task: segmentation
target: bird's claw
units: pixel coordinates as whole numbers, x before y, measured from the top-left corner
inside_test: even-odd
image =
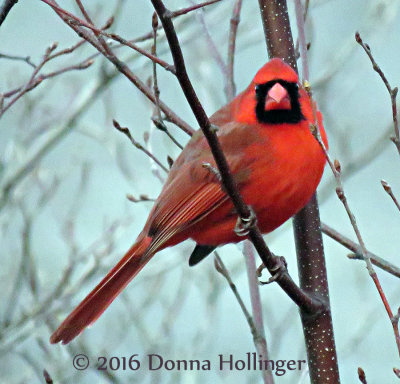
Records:
[[[270,284],[280,279],[284,273],[285,274],[287,271],[287,264],[286,259],[282,256],[278,256],[278,261],[275,266],[271,271],[270,269],[271,275],[271,276],[267,281],[263,281],[259,280],[259,284],[262,285]],[[260,277],[260,275],[259,275],[263,268],[265,268],[264,264],[262,264],[257,270],[258,277]]]
[[[263,268],[264,270],[266,267],[263,262],[256,270],[256,274],[259,279],[262,275]]]
[[[250,206],[249,208],[250,212],[250,214],[248,218],[238,217],[234,230],[237,236],[246,236],[249,232],[250,228],[254,226],[257,222],[257,219],[253,210]]]
[[[204,162],[203,164],[202,162],[202,167],[208,170],[212,175],[216,176],[217,180],[221,182],[221,176],[217,168],[216,168],[209,163]]]

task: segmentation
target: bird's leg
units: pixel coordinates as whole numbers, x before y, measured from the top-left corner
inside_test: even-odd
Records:
[[[249,232],[250,228],[256,224],[257,223],[257,219],[255,214],[252,208],[249,205],[250,214],[248,218],[238,217],[234,230],[237,236],[246,236]]]

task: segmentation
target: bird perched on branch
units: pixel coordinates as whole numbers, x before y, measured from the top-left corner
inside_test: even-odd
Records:
[[[318,123],[322,140],[327,145],[321,114],[316,112],[318,122],[314,121],[312,103],[309,96],[299,83],[298,76],[292,68],[278,58],[271,60],[259,70],[250,84],[244,91],[210,117],[211,123],[218,127],[217,135],[233,176],[245,203],[251,207],[257,218],[257,224],[262,233],[271,232],[304,207],[315,191],[321,179],[325,163],[325,156],[319,144],[310,131],[310,125]],[[149,215],[146,224],[133,245],[121,260],[64,321],[51,337],[51,343],[68,343],[99,317],[119,294],[156,253],[163,249],[177,244],[189,238],[195,240],[197,244],[189,260],[190,265],[195,265],[220,245],[242,241],[246,237],[236,234],[237,214],[231,201],[222,188],[215,162],[203,133],[200,129],[192,137],[172,166],[165,184]]]

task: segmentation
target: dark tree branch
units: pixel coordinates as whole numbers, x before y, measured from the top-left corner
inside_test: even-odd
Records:
[[[315,384],[336,383],[340,382],[329,299],[329,294],[319,214],[319,209],[316,195],[314,195],[306,207],[301,210],[294,218],[294,230],[297,253],[300,284],[301,288],[313,295],[317,295],[325,304],[324,311],[311,315],[300,308],[307,351],[311,382]],[[270,57],[280,57],[297,71],[296,59],[286,2],[285,0],[259,0],[268,53]]]
[[[18,0],[4,0],[4,1],[1,7],[0,8],[0,27],[11,10],[13,6],[17,4]]]
[[[241,219],[247,219],[252,217],[252,213],[241,197],[236,184],[230,172],[228,164],[216,135],[215,131],[212,127],[208,118],[195,92],[187,74],[183,56],[178,39],[171,18],[172,12],[165,8],[162,0],[151,0],[154,7],[162,23],[172,54],[178,80],[197,121],[207,140],[217,165],[223,186],[233,203],[238,214]],[[262,260],[277,282],[292,299],[297,304],[307,313],[313,313],[318,312],[321,308],[322,304],[319,298],[314,298],[299,289],[287,272],[280,258],[273,255],[265,244],[261,233],[255,223],[248,228],[248,237],[253,243]]]

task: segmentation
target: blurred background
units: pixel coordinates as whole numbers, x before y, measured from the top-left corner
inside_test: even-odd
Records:
[[[261,383],[259,371],[151,371],[100,371],[93,369],[98,356],[127,356],[137,353],[142,361],[147,353],[156,353],[167,359],[208,359],[215,366],[220,353],[242,359],[255,350],[248,324],[225,279],[215,270],[213,256],[191,269],[187,262],[194,243],[190,241],[158,253],[95,325],[67,346],[49,345],[49,335],[132,244],[144,224],[152,201],[131,202],[126,196],[156,198],[163,184],[157,166],[112,126],[112,118],[130,129],[134,139],[147,146],[167,166],[167,156],[175,159],[181,150],[150,122],[154,108],[136,88],[101,56],[95,56],[93,65],[83,70],[69,70],[45,81],[13,103],[0,118],[0,292],[0,381],[6,383],[43,383],[42,369],[46,368],[57,383]],[[331,157],[341,159],[345,190],[368,249],[398,266],[400,215],[389,196],[384,191],[379,180],[386,179],[400,199],[399,154],[389,138],[394,133],[389,95],[362,48],[355,42],[354,33],[359,30],[393,87],[400,84],[399,55],[400,16],[398,0],[311,0],[306,24],[311,83],[329,135]],[[369,383],[397,383],[392,368],[400,366],[392,327],[363,261],[348,260],[349,251],[331,239],[324,237],[335,333],[342,383],[358,382],[357,367],[364,368]],[[9,56],[28,57],[37,65],[50,45],[58,41],[58,51],[77,44],[79,37],[42,1],[21,1],[13,8],[0,30],[0,60],[0,92],[4,94],[27,84],[34,70],[27,60],[15,60]],[[226,103],[223,78],[216,56],[226,62],[229,29],[234,0],[224,0],[203,10],[178,17],[175,22],[191,79],[206,110],[209,115]],[[260,287],[268,349],[271,359],[306,360],[303,334],[297,308],[276,284]],[[243,1],[234,70],[238,92],[247,86],[258,69],[268,60],[257,0]],[[98,1],[84,2],[99,27],[113,14],[116,18],[110,30],[129,40],[151,32],[152,7],[149,1]],[[333,175],[327,167],[319,191],[321,220],[356,241],[346,213],[336,196]],[[193,127],[197,126],[175,78],[169,72],[157,69],[161,99]],[[248,309],[250,304],[242,246],[229,245],[220,249],[220,254]],[[272,251],[286,258],[292,277],[297,281],[295,250],[291,221],[265,237]],[[71,53],[48,62],[40,72],[46,74],[84,62],[97,51],[86,43]],[[152,65],[148,59],[123,46],[115,51],[144,82],[152,76]],[[378,275],[394,311],[399,307],[399,279],[379,269]],[[307,372],[295,370],[274,378],[276,383],[309,383]],[[91,360],[92,369],[78,371],[72,367],[72,356],[84,352]],[[162,31],[158,35],[158,53],[165,61],[172,62]],[[190,138],[172,123],[167,129],[183,145]],[[188,0],[167,0],[166,5],[173,10],[192,5]],[[61,6],[80,16],[75,1],[60,1]],[[293,3],[288,1],[293,33],[297,37]],[[152,42],[145,40],[139,46],[149,50]]]

